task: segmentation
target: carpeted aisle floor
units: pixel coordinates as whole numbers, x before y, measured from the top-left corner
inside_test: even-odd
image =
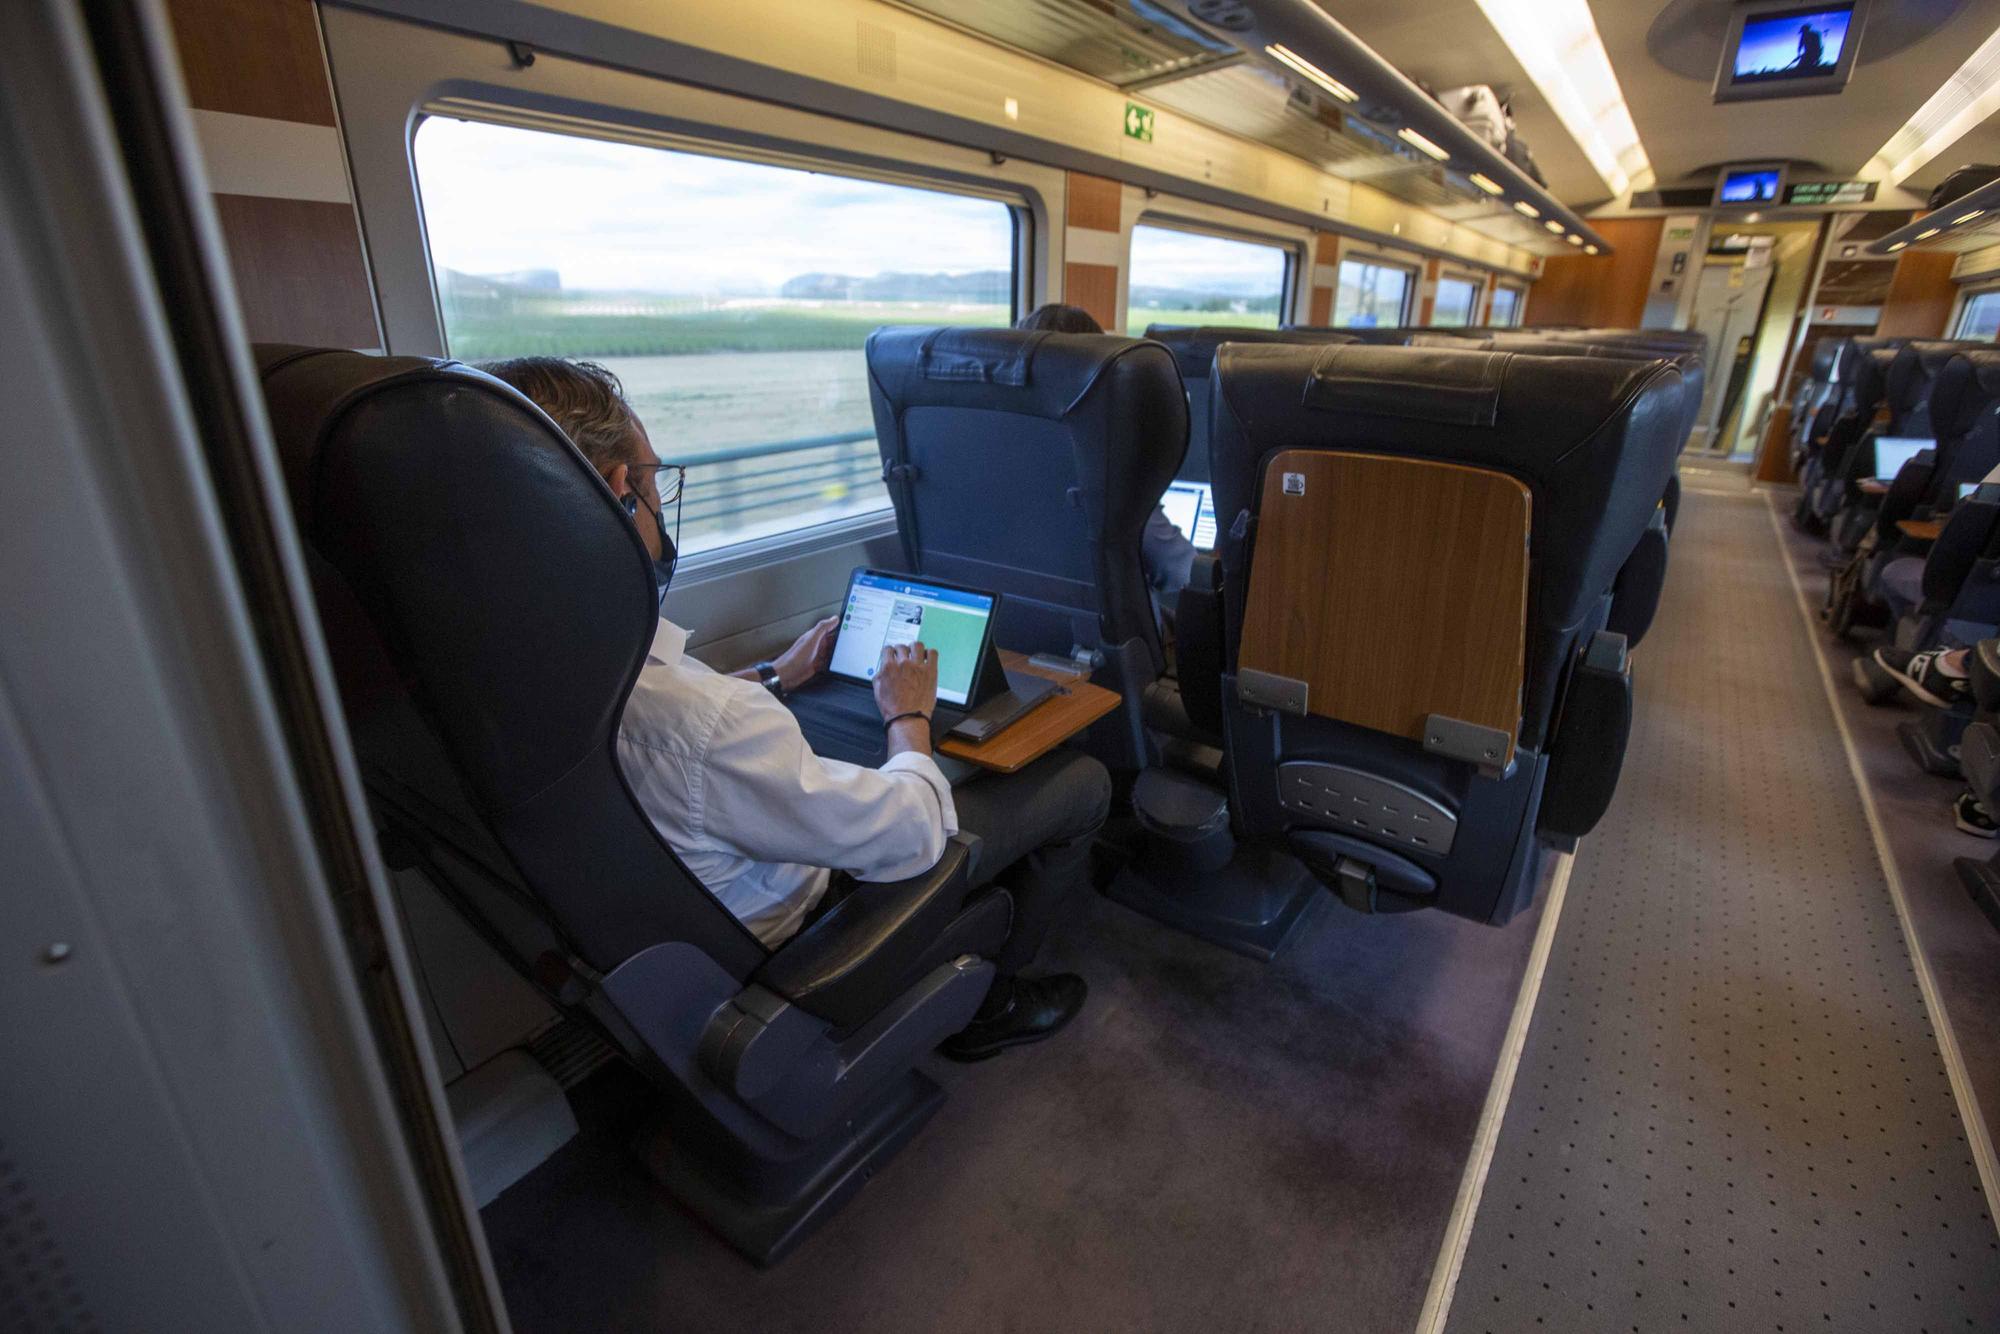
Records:
[[[1499,931],[1430,913],[1367,919],[1323,900],[1276,966],[1261,966],[1173,932],[1092,895],[1051,941],[1049,966],[1080,970],[1093,986],[1089,1009],[1057,1040],[971,1068],[934,1063],[951,1099],[915,1142],[824,1229],[774,1271],[759,1273],[703,1231],[614,1144],[580,1139],[499,1199],[483,1216],[513,1319],[520,1331],[635,1329],[797,1331],[1410,1329],[1423,1300],[1537,923],[1532,912]]]
[[[1673,582],[1634,669],[1640,705],[1617,804],[1580,852],[1452,1307],[1450,1330],[1992,1330],[2000,1327],[2000,1243],[1818,666],[1762,495],[1689,493],[1673,540]]]

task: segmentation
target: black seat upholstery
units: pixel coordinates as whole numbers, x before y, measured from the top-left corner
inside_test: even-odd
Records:
[[[1514,762],[1504,775],[1482,774],[1478,765],[1432,752],[1411,740],[1318,716],[1269,711],[1245,701],[1232,676],[1221,684],[1238,822],[1249,835],[1278,843],[1335,884],[1334,861],[1360,862],[1380,873],[1376,907],[1436,906],[1479,920],[1504,921],[1530,899],[1541,844],[1562,844],[1587,831],[1608,802],[1622,756],[1630,696],[1621,636],[1601,633],[1618,571],[1652,521],[1679,446],[1682,375],[1671,361],[1369,347],[1229,346],[1215,363],[1214,497],[1227,534],[1219,550],[1226,608],[1225,673],[1234,673],[1257,546],[1260,485],[1269,460],[1282,449],[1389,455],[1473,466],[1519,479],[1532,495],[1523,693]],[[1321,762],[1364,772],[1450,814],[1457,838],[1443,854],[1303,817],[1281,792],[1281,765]]]
[[[268,345],[258,349],[268,407],[374,813],[395,861],[421,867],[513,963],[574,1012],[593,1020],[666,1095],[672,1147],[654,1164],[672,1190],[753,1259],[774,1260],[934,1109],[942,1094],[909,1067],[968,1020],[986,991],[1011,916],[1006,894],[969,895],[962,840],[925,876],[852,895],[774,952],[767,950],[685,869],[637,804],[613,749],[619,721],[658,625],[652,567],[633,526],[593,469],[546,416],[510,386],[454,362]]]
[[[1157,343],[1111,335],[1059,334],[1011,329],[896,328],[878,329],[865,349],[878,439],[906,563],[912,572],[998,592],[1003,596],[995,641],[1010,650],[1092,654],[1098,661],[1096,680],[1120,692],[1127,706],[1091,731],[1089,744],[1114,768],[1133,771],[1146,761],[1143,696],[1166,664],[1140,548],[1145,525],[1181,464],[1188,436],[1188,404],[1170,354]]]
[[[1147,327],[1146,337],[1167,347],[1173,356],[1189,401],[1189,444],[1177,479],[1204,483],[1210,479],[1208,443],[1210,370],[1218,347],[1227,342],[1283,343],[1323,345],[1361,342],[1355,335],[1338,331],[1297,329],[1271,330],[1224,327],[1157,325]]]

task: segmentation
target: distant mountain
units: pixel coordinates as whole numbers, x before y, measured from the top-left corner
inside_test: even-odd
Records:
[[[1129,292],[1129,303],[1132,307],[1206,311],[1266,312],[1277,311],[1280,301],[1279,295],[1268,291],[1252,295],[1237,289],[1237,285],[1226,280],[1205,288],[1189,288],[1153,285],[1133,285]]]
[[[527,292],[541,294],[560,292],[562,287],[559,271],[552,269],[531,269],[502,273],[473,275],[446,268],[441,273],[441,287],[445,295],[459,297],[489,297]]]
[[[791,299],[930,302],[943,301],[996,304],[1007,302],[1012,284],[1012,274],[999,270],[985,270],[959,274],[889,272],[865,278],[833,273],[816,272],[799,275],[786,281],[779,289],[779,296]]]

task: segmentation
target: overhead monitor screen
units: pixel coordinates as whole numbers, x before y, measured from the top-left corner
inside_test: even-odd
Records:
[[[1834,75],[1847,43],[1854,10],[1852,3],[1798,9],[1756,16],[1746,20],[1732,62],[1732,81],[1739,84],[1823,78]]]
[[[1753,204],[1774,202],[1778,199],[1781,187],[1781,171],[1775,168],[1756,168],[1725,172],[1717,197],[1720,204]]]

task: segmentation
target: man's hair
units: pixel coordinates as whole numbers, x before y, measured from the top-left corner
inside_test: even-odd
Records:
[[[619,463],[636,463],[638,446],[637,419],[625,398],[622,386],[615,374],[597,363],[547,356],[533,356],[478,363],[477,368],[511,385],[539,406],[565,433],[597,471],[607,473]]]
[[[1089,312],[1077,306],[1059,303],[1048,303],[1039,307],[1019,321],[1015,328],[1026,331],[1044,331],[1069,334],[1102,334],[1105,330]]]

